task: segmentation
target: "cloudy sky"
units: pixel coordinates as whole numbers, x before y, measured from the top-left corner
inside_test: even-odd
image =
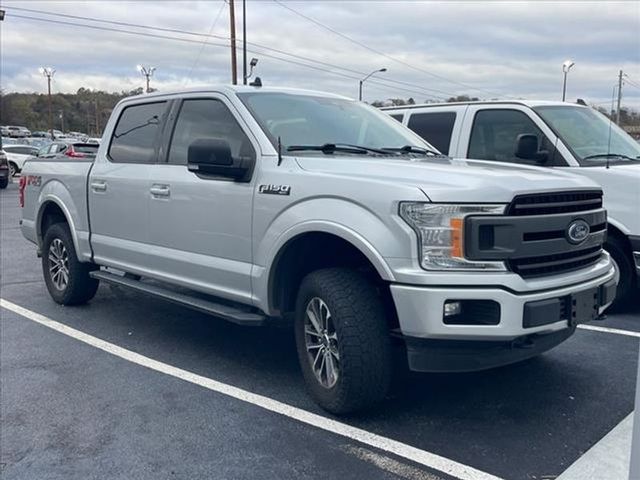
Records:
[[[363,96],[366,101],[414,97],[416,101],[439,100],[453,95],[468,94],[482,98],[513,98],[560,99],[562,83],[562,62],[569,58],[576,62],[568,77],[568,99],[583,98],[589,102],[609,106],[620,68],[626,73],[622,104],[640,109],[640,1],[534,1],[526,2],[488,1],[311,1],[247,0],[247,37],[251,56],[259,59],[257,72],[265,84],[319,89],[357,97],[359,77],[382,67],[389,69],[366,82]],[[157,67],[152,86],[162,90],[212,83],[230,83],[229,5],[221,0],[197,1],[52,1],[0,0],[7,17],[0,24],[1,86],[4,91],[45,91],[46,83],[37,70],[42,65],[56,68],[53,87],[55,92],[73,92],[82,87],[112,91],[129,90],[143,85],[143,79],[135,68],[138,63]],[[236,0],[237,34],[241,39],[241,0]]]

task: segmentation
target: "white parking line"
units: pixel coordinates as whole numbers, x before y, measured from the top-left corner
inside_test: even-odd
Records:
[[[465,480],[501,480],[500,478],[452,460],[386,437],[289,405],[279,401],[238,388],[176,367],[144,356],[75,329],[8,301],[0,298],[0,306],[32,321],[130,362],[200,386],[312,426],[350,439],[380,450],[390,453],[437,471]]]
[[[578,325],[577,328],[581,329],[601,332],[606,333],[615,334],[633,337],[640,338],[640,332],[637,332],[620,329],[590,325]]]

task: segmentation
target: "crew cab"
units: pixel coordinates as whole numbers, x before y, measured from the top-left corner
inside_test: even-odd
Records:
[[[324,409],[339,414],[362,409],[384,398],[391,382],[393,352],[404,351],[411,370],[441,372],[481,370],[524,360],[550,349],[572,335],[578,323],[597,319],[615,295],[616,275],[608,254],[601,249],[607,233],[601,188],[584,177],[533,167],[451,159],[376,108],[340,96],[304,90],[222,86],[167,93],[155,93],[123,99],[114,109],[94,161],[82,158],[27,161],[20,183],[23,235],[37,245],[48,290],[54,301],[68,306],[92,300],[100,281],[127,287],[247,326],[258,326],[274,322],[293,323],[300,366],[310,394]]]
[[[640,144],[602,114],[585,105],[545,101],[493,101],[440,104],[430,104],[382,108],[389,114],[444,152],[454,157],[480,159],[506,163],[543,166],[567,171],[590,178],[602,186],[605,194],[605,206],[608,212],[608,236],[605,248],[611,255],[620,278],[615,306],[624,307],[637,302],[640,282]]]

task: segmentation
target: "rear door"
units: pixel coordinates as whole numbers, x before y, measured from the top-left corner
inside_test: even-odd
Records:
[[[149,178],[150,170],[158,160],[158,148],[167,112],[168,102],[164,101],[133,104],[125,106],[121,111],[115,125],[108,134],[109,144],[98,156],[91,171],[88,188],[91,231],[91,242],[95,258],[98,263],[121,268],[128,271],[146,273],[152,266],[149,260],[148,206],[150,195],[150,185]]]
[[[190,96],[177,103],[170,116],[175,119],[170,141],[166,143],[166,162],[153,166],[150,178],[151,188],[149,197],[150,239],[153,261],[159,273],[167,280],[216,295],[247,303],[251,301],[252,246],[251,241],[252,209],[255,173],[249,182],[238,182],[231,179],[197,174],[187,169],[188,148],[197,139],[217,139],[226,141],[230,144],[232,156],[250,158],[255,162],[258,144],[230,101],[221,95],[204,97]]]
[[[406,125],[412,130],[438,149],[442,153],[453,157],[457,156],[457,149],[464,116],[466,109],[466,105],[459,106],[437,107],[429,107],[422,109],[409,110]]]

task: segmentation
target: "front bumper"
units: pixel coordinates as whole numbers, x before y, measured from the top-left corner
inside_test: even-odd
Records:
[[[629,236],[630,243],[632,252],[632,256],[635,266],[637,275],[640,277],[640,236]]]
[[[615,297],[617,279],[612,266],[607,273],[589,281],[564,287],[535,292],[519,293],[496,287],[434,287],[391,285],[391,291],[396,308],[401,332],[407,346],[410,369],[420,371],[458,371],[490,368],[522,360],[553,347],[570,336],[578,323],[588,321],[600,315],[611,303]],[[458,301],[471,300],[492,301],[499,305],[495,324],[446,324],[444,317],[444,303],[453,300]]]

